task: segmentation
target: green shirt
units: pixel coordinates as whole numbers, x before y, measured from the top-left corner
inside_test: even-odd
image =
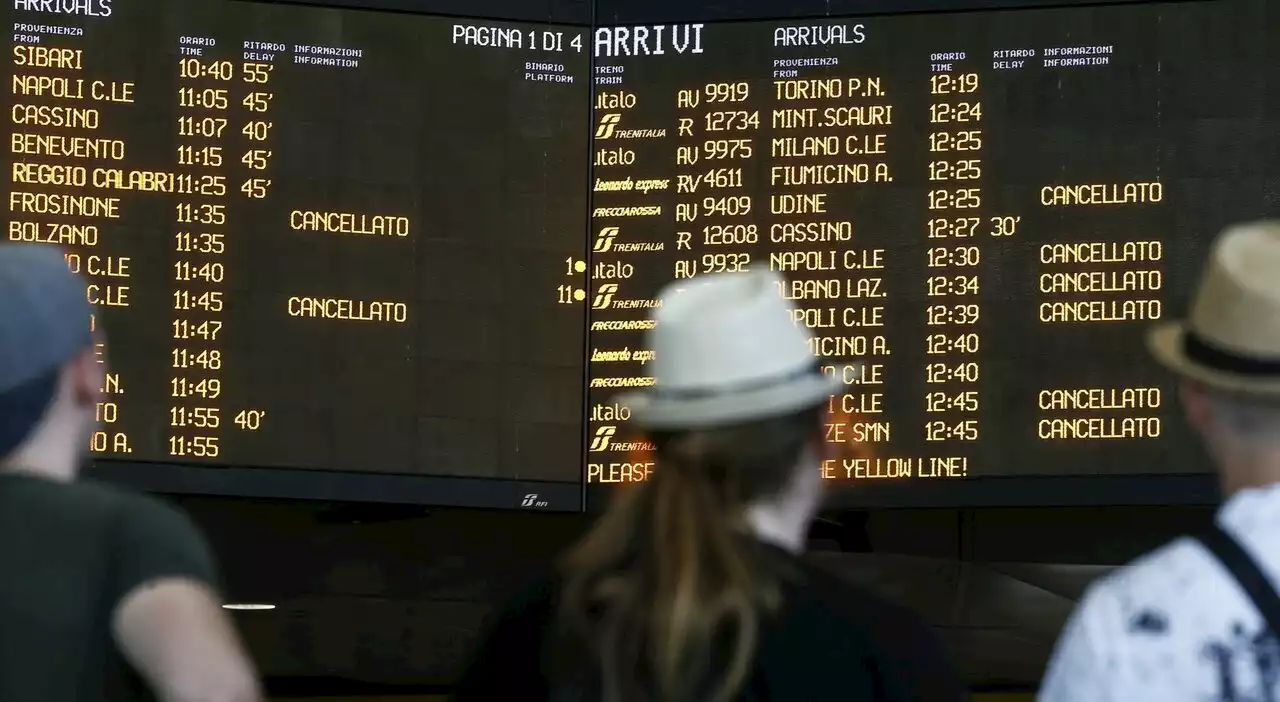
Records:
[[[4,702],[87,702],[153,699],[114,643],[111,627],[113,613],[122,598],[144,584],[165,577],[184,577],[212,585],[216,579],[213,557],[198,530],[184,514],[156,500],[91,483],[62,484],[23,474],[0,473],[0,699]]]

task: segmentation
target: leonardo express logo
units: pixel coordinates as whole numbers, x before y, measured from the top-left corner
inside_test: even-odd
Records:
[[[623,242],[617,241],[620,231],[620,227],[614,226],[609,226],[601,229],[596,236],[593,246],[593,253],[659,252],[664,250],[664,242]]]
[[[622,118],[622,113],[606,113],[600,118],[595,134],[596,140],[619,139],[629,139],[662,138],[666,136],[666,128],[650,129],[619,129]]]
[[[647,441],[616,441],[615,437],[618,431],[618,427],[614,425],[604,425],[597,428],[588,448],[590,452],[616,452],[649,451],[653,450],[653,445]]]

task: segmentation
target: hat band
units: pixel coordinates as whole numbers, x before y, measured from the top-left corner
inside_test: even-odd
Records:
[[[816,361],[811,365],[807,365],[797,370],[771,378],[744,383],[702,388],[664,388],[657,384],[647,392],[652,396],[672,400],[696,400],[711,397],[746,393],[764,390],[777,386],[788,384],[800,379],[817,375],[821,376],[821,363]]]
[[[1215,370],[1246,376],[1266,376],[1273,375],[1280,376],[1280,358],[1265,358],[1247,357],[1223,348],[1208,340],[1191,330],[1187,330],[1183,337],[1183,351],[1188,358],[1202,365]]]

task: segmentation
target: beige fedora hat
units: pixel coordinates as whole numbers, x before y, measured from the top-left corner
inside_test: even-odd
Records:
[[[1226,230],[1215,243],[1191,305],[1189,320],[1160,324],[1148,334],[1148,347],[1160,363],[1179,374],[1228,393],[1280,398],[1280,219],[1237,225]]]
[[[660,305],[654,313],[655,327],[646,334],[647,347],[655,352],[651,367],[655,385],[642,391],[620,395],[618,402],[631,408],[634,421],[649,429],[693,429],[720,426],[777,416],[822,404],[842,386],[841,380],[822,373],[816,356],[809,350],[810,330],[792,320],[794,307],[781,296],[782,277],[766,270],[753,270],[741,273],[709,275],[667,285],[659,294]]]

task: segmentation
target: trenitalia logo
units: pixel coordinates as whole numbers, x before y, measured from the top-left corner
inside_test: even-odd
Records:
[[[601,118],[595,133],[596,140],[603,140],[615,138],[622,139],[661,138],[666,136],[666,128],[650,129],[618,129],[622,117],[622,113],[605,113]]]
[[[617,237],[620,231],[620,227],[603,227],[597,235],[593,247],[593,253],[604,253],[612,251],[615,245],[614,241]]]
[[[589,447],[589,452],[603,452],[607,451],[620,452],[653,450],[653,443],[646,441],[614,441],[618,428],[613,425],[605,425],[597,428]]]
[[[616,128],[621,119],[621,113],[608,113],[603,115],[597,128],[595,136],[596,139],[607,139],[612,137]]]
[[[594,452],[606,451],[612,438],[617,432],[617,426],[602,426],[597,429],[589,447],[589,451]]]
[[[592,249],[594,253],[654,252],[664,251],[664,244],[660,242],[648,242],[626,243],[616,241],[620,232],[620,227],[614,226],[601,228],[596,237]]]
[[[615,283],[607,283],[599,286],[592,302],[592,308],[597,310],[614,309],[643,309],[661,307],[660,300],[641,300],[616,298],[620,287]]]
[[[618,285],[610,283],[602,285],[597,292],[593,300],[592,309],[607,309],[611,307],[615,296],[619,289]]]

